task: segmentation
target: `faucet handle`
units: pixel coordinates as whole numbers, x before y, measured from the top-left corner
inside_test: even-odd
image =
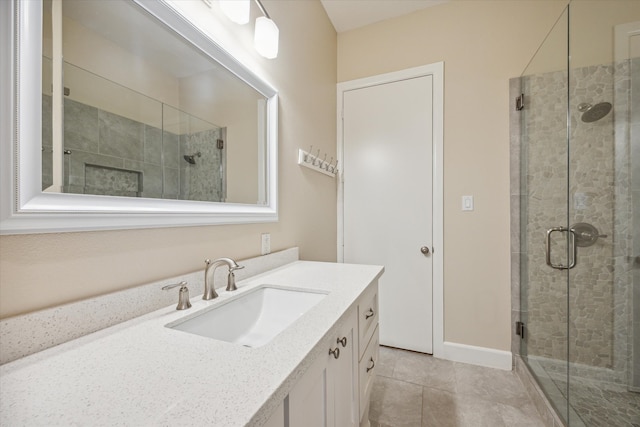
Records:
[[[235,276],[234,271],[239,270],[244,268],[244,266],[236,264],[235,266],[230,266],[229,269],[228,278],[227,282],[228,282],[227,286],[226,291],[233,291],[237,290],[237,287],[235,283]]]
[[[242,270],[245,266],[237,264],[233,266],[229,266],[229,274],[227,277],[227,291],[237,291],[238,287],[236,285],[236,276],[234,272],[234,271],[238,270]]]
[[[181,282],[174,284],[167,285],[161,288],[164,290],[168,290],[180,286],[179,293],[179,300],[175,310],[184,310],[190,308],[191,304],[189,300],[189,291],[187,287],[187,282],[182,280]]]
[[[237,290],[237,287],[235,283],[235,273],[234,275],[233,270],[230,269],[229,273],[228,274],[227,286],[226,291],[233,291]]]
[[[246,266],[236,264],[235,266],[231,266],[229,267],[229,271],[232,272],[238,270],[246,268],[244,267]]]

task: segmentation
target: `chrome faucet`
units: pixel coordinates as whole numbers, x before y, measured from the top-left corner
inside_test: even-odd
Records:
[[[225,264],[229,267],[228,281],[226,291],[233,291],[237,290],[234,271],[244,268],[244,266],[240,266],[233,260],[229,258],[219,258],[213,261],[209,259],[204,260],[206,265],[204,275],[204,289],[203,300],[210,300],[218,297],[218,294],[216,293],[213,278],[210,283],[208,279],[209,275],[209,271],[215,272],[216,267]]]

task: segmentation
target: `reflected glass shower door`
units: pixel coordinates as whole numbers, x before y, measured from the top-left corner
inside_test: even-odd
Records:
[[[572,261],[568,227],[569,157],[567,111],[569,83],[567,71],[568,61],[568,33],[569,11],[567,7],[521,76],[521,91],[524,95],[524,108],[519,112],[521,132],[521,190],[521,319],[525,325],[525,333],[521,343],[521,354],[558,413],[565,421],[569,419],[568,390],[568,267]]]

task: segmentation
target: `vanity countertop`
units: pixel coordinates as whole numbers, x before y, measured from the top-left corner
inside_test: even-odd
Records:
[[[238,426],[263,424],[286,396],[293,385],[328,342],[328,334],[366,288],[382,274],[384,268],[376,266],[298,261],[237,283],[238,292],[220,292],[220,298],[204,302],[199,295],[191,299],[193,308],[178,312],[173,305],[72,341],[0,366],[0,425],[172,425],[193,425]],[[270,342],[260,348],[248,348],[167,328],[165,325],[207,307],[218,304],[243,292],[264,284],[328,291],[326,297]]]

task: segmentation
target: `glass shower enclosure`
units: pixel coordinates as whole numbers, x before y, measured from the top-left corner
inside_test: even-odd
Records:
[[[520,319],[521,323],[520,355],[563,422],[570,426],[640,426],[640,2],[621,0],[572,0],[562,14],[518,80],[521,95],[517,103],[519,125],[520,195]]]

